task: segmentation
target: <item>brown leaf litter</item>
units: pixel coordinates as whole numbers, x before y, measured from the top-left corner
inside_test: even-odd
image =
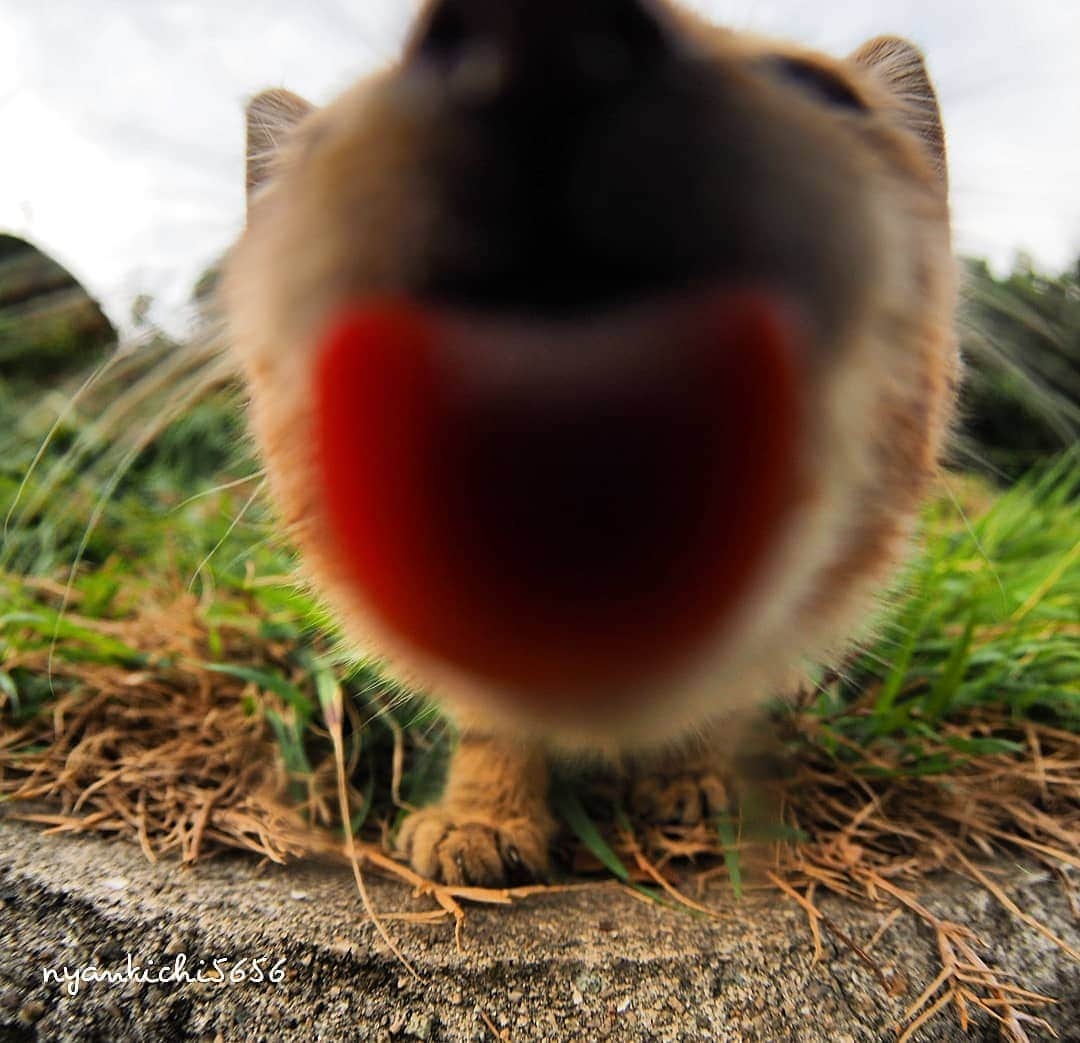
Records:
[[[46,652],[7,653],[3,667],[51,675],[57,694],[48,711],[16,724],[0,692],[0,799],[30,804],[23,816],[59,832],[99,831],[131,836],[151,861],[171,855],[189,864],[225,849],[240,849],[279,863],[307,856],[340,857],[350,862],[361,897],[387,945],[401,958],[385,923],[398,918],[426,924],[452,919],[460,942],[468,901],[505,904],[554,887],[491,889],[439,886],[416,875],[387,851],[385,825],[371,824],[360,839],[340,830],[363,801],[352,782],[361,747],[345,743],[345,724],[357,736],[362,725],[355,707],[337,690],[324,708],[328,755],[306,778],[289,777],[264,717],[268,707],[288,719],[290,709],[252,682],[206,669],[208,636],[193,598],[181,598],[166,610],[104,625],[156,664],[139,670],[52,657]],[[813,716],[793,712],[785,724],[801,751],[792,774],[777,785],[782,822],[805,838],[798,843],[743,839],[735,847],[753,888],[777,888],[805,910],[817,959],[822,959],[821,932],[830,932],[875,974],[886,996],[907,991],[902,969],[879,967],[872,952],[876,941],[899,915],[915,915],[935,931],[941,972],[907,1009],[897,1035],[905,1042],[925,1023],[951,1007],[962,1029],[976,1007],[1000,1023],[1008,1039],[1027,1041],[1026,1025],[1053,1031],[1039,1013],[1054,1001],[1026,990],[983,962],[979,941],[966,926],[938,918],[917,898],[916,885],[934,871],[949,870],[965,875],[1070,958],[1080,962],[1080,953],[1017,906],[980,858],[1022,853],[1056,873],[1076,913],[1070,873],[1080,868],[1080,735],[1033,722],[1015,721],[1001,708],[981,708],[943,729],[947,738],[1006,737],[1023,744],[1023,754],[967,757],[945,776],[888,775],[903,765],[887,747],[874,751],[874,776],[827,756],[813,743]],[[716,915],[705,892],[730,884],[732,855],[714,825],[644,827],[637,833],[612,827],[612,844],[632,868],[632,882],[641,881],[698,915]],[[814,897],[823,892],[872,903],[889,915],[874,938],[860,945],[820,911]],[[367,868],[394,875],[434,902],[431,910],[379,916],[371,907],[362,875]],[[222,627],[223,656],[228,662],[285,663],[284,651]],[[395,804],[408,735],[397,734],[392,767]],[[593,881],[563,887],[624,885]]]

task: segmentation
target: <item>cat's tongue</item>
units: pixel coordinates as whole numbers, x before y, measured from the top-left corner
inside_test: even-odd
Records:
[[[321,347],[317,373],[317,478],[342,572],[356,585],[369,610],[406,645],[526,700],[573,702],[622,688],[672,665],[720,629],[767,553],[792,496],[797,432],[796,376],[802,347],[798,326],[782,300],[755,290],[730,291],[589,320],[496,319],[390,301],[357,306],[337,316]]]

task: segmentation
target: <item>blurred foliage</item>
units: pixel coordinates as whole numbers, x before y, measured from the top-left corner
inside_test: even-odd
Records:
[[[1029,259],[1019,258],[1009,276],[996,278],[983,260],[965,261],[964,303],[960,327],[962,347],[968,364],[967,383],[963,399],[964,431],[971,461],[999,477],[1015,479],[1037,460],[1074,443],[1080,430],[1080,258],[1072,269],[1054,277],[1037,271]]]
[[[327,756],[328,741],[315,713],[318,678],[331,670],[358,720],[381,722],[378,728],[354,727],[355,740],[388,752],[404,729],[411,745],[400,786],[404,800],[422,804],[437,784],[451,739],[433,709],[383,676],[378,663],[342,648],[323,609],[295,580],[295,562],[261,496],[261,473],[243,433],[242,396],[206,350],[171,343],[153,329],[87,386],[40,387],[32,398],[0,379],[0,519],[6,516],[0,557],[0,698],[22,719],[50,712],[56,693],[48,680],[22,664],[43,653],[72,664],[112,664],[138,672],[166,653],[136,648],[117,637],[116,623],[140,620],[185,598],[193,605],[209,671],[253,685],[279,702],[258,702],[297,786],[308,785]],[[926,506],[921,552],[909,569],[888,625],[837,675],[823,674],[809,711],[818,723],[813,742],[845,772],[866,775],[883,770],[870,753],[891,750],[890,771],[912,777],[941,775],[971,757],[1015,752],[1014,734],[957,738],[947,727],[979,707],[1001,707],[1012,719],[1080,729],[1076,606],[1080,601],[1080,454],[1054,452],[1075,433],[1078,312],[1076,273],[1049,280],[1022,266],[1005,280],[972,262],[964,338],[973,373],[967,426],[980,440],[974,455],[999,473],[1038,464],[1003,493],[982,480],[950,479],[951,494]],[[369,768],[357,820],[392,801]],[[584,822],[573,806],[563,814]]]
[[[0,234],[0,377],[30,389],[36,383],[46,382],[85,368],[101,358],[107,345],[115,342],[115,331],[99,307],[66,269],[31,244],[14,236]]]

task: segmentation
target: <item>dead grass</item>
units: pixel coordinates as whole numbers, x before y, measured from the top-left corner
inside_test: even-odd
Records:
[[[938,917],[919,896],[934,873],[955,872],[990,894],[1012,916],[1053,943],[1066,958],[1080,963],[1080,951],[1019,907],[994,866],[1011,857],[1040,863],[1058,878],[1074,914],[1080,920],[1070,872],[1080,869],[1080,735],[1017,718],[998,706],[973,708],[966,720],[943,725],[941,749],[924,749],[924,756],[956,751],[947,740],[1006,739],[1019,745],[1016,753],[967,757],[942,775],[917,776],[904,772],[904,751],[882,744],[864,751],[855,767],[828,756],[816,741],[821,719],[809,712],[791,713],[781,721],[794,753],[790,774],[769,786],[784,834],[803,837],[798,843],[762,839],[760,821],[754,838],[742,837],[738,844],[740,886],[751,890],[778,889],[806,912],[816,961],[824,959],[822,932],[828,932],[875,974],[884,996],[904,995],[907,981],[903,969],[880,965],[871,952],[882,934],[901,915],[915,916],[935,934],[941,973],[907,1009],[897,1030],[901,1043],[950,1007],[965,1032],[976,1008],[1000,1023],[1007,1039],[1026,1042],[1031,1025],[1053,1034],[1051,1024],[1037,1013],[1053,1006],[1055,999],[1032,992],[985,962],[986,944],[966,925]],[[666,893],[693,894],[695,910],[711,888],[731,889],[730,851],[713,823],[690,826],[646,825],[639,835],[618,833],[612,847],[640,870],[631,877],[640,882],[663,880]],[[885,917],[881,930],[864,945],[847,936],[819,907],[818,897],[826,893],[874,905]],[[704,867],[695,871],[685,868],[688,859]]]
[[[821,927],[828,930],[873,969],[887,992],[889,979],[868,954],[873,945],[858,946],[842,934],[814,905],[814,895],[823,892],[860,898],[916,916],[936,933],[941,974],[906,1010],[900,1041],[909,1040],[919,1027],[951,1005],[964,1031],[975,1007],[1000,1023],[1010,1039],[1026,1041],[1025,1024],[1053,1032],[1048,1022],[1035,1013],[1052,1005],[1053,999],[1028,991],[982,960],[985,945],[967,926],[938,917],[918,898],[919,884],[935,871],[957,872],[990,893],[1005,910],[1056,945],[1065,956],[1080,963],[1080,952],[1019,907],[984,860],[1023,857],[1041,863],[1058,877],[1076,913],[1069,871],[1080,868],[1080,735],[1028,721],[1018,721],[1001,708],[985,706],[972,710],[967,720],[942,726],[945,737],[956,739],[1006,738],[1023,745],[1019,753],[969,757],[941,776],[905,776],[899,763],[888,763],[888,752],[877,752],[878,767],[896,774],[866,776],[813,755],[814,747],[806,743],[796,774],[782,785],[786,821],[810,839],[782,850],[769,879],[806,908],[819,956]],[[793,723],[812,737],[817,719],[805,716]]]
[[[300,812],[285,800],[285,775],[261,714],[253,712],[242,681],[208,672],[195,652],[202,637],[190,606],[181,601],[166,613],[154,613],[131,622],[107,624],[117,639],[154,656],[161,666],[133,671],[117,665],[53,660],[48,649],[11,655],[8,670],[24,669],[50,678],[57,695],[49,710],[15,726],[0,717],[0,797],[11,801],[46,802],[57,810],[28,812],[24,817],[49,826],[53,832],[96,831],[128,835],[137,840],[150,861],[172,854],[189,864],[224,848],[241,848],[279,863],[311,852],[311,831]]]
[[[731,890],[733,864],[749,889],[776,888],[805,909],[816,957],[823,960],[822,932],[830,932],[875,974],[886,997],[905,992],[902,969],[879,966],[872,951],[879,936],[900,914],[919,917],[936,935],[941,972],[909,1006],[898,1030],[901,1041],[950,1008],[963,1028],[976,1008],[1000,1022],[1008,1038],[1023,1041],[1030,1025],[1050,1029],[1040,1014],[1054,1001],[1025,989],[983,961],[981,943],[967,926],[938,918],[919,898],[919,884],[935,871],[956,871],[988,891],[1010,913],[1057,945],[1065,956],[1080,961],[1080,953],[1017,906],[983,859],[1022,855],[1054,871],[1073,902],[1069,872],[1080,868],[1080,736],[984,705],[941,728],[943,751],[956,752],[949,740],[1009,739],[1020,752],[966,757],[941,776],[905,773],[904,748],[871,744],[853,764],[831,754],[817,741],[822,719],[808,710],[794,710],[781,721],[794,756],[792,773],[774,784],[786,835],[801,835],[801,842],[743,838],[705,822],[692,827],[635,825],[620,817],[606,827],[614,851],[631,865],[624,884],[597,881],[592,886],[654,887],[661,899],[698,915],[716,915],[716,888]],[[453,922],[460,940],[469,901],[505,904],[551,888],[489,889],[439,886],[416,876],[387,851],[388,815],[367,817],[360,836],[341,828],[367,799],[353,784],[362,750],[363,721],[336,685],[320,694],[327,755],[302,779],[287,770],[267,722],[267,710],[287,719],[290,707],[252,681],[205,668],[209,640],[193,597],[181,597],[164,610],[109,624],[111,636],[143,654],[151,665],[136,669],[84,661],[50,663],[56,696],[50,710],[17,724],[0,714],[0,799],[30,803],[23,816],[57,831],[95,831],[129,835],[152,861],[170,854],[190,863],[225,849],[241,849],[277,862],[313,855],[340,857],[350,863],[365,903],[390,948],[397,951],[385,922],[398,918],[423,923]],[[875,904],[887,918],[877,936],[862,943],[848,937],[820,909],[816,898],[825,892]],[[429,910],[377,917],[367,897],[363,874],[370,869],[395,876],[431,902]],[[393,812],[410,735],[398,733],[382,770],[387,810]],[[264,661],[274,650],[236,629],[223,633],[230,661]],[[7,670],[49,671],[49,651],[40,649],[9,657]],[[591,853],[580,845],[573,862],[578,872],[597,868]]]

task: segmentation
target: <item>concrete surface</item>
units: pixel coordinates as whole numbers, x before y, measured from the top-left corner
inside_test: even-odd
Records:
[[[414,981],[385,949],[364,917],[351,877],[344,869],[313,864],[269,868],[239,856],[222,857],[187,871],[172,863],[149,864],[134,844],[91,836],[49,837],[0,813],[0,1041],[67,1040],[582,1040],[881,1041],[895,1039],[896,1019],[936,974],[933,935],[905,915],[893,924],[872,952],[902,994],[890,999],[876,977],[843,944],[825,935],[826,961],[814,964],[805,916],[781,896],[740,902],[720,921],[699,920],[644,904],[613,890],[544,895],[510,908],[471,907],[461,955],[450,927],[394,923],[389,928],[423,977]],[[944,876],[925,890],[927,905],[973,925],[989,944],[988,962],[1022,974],[1024,983],[1061,999],[1050,1015],[1062,1039],[1080,1040],[1080,972],[1050,943],[1019,926],[984,893]],[[213,961],[258,960],[267,979],[279,960],[283,982],[161,984],[82,982],[72,996],[61,982],[43,983],[43,972],[96,966],[122,971],[129,953],[137,966],[158,968],[186,955],[187,969],[213,975]],[[1022,906],[1078,945],[1080,932],[1057,881],[1046,874],[1012,866],[1009,888]],[[884,918],[880,911],[828,900],[822,907],[850,937],[864,944]],[[381,911],[427,908],[403,886],[368,875],[372,896]],[[957,1024],[946,1017],[917,1035],[920,1040],[959,1040]],[[997,1026],[982,1018],[966,1039],[998,1039]]]

